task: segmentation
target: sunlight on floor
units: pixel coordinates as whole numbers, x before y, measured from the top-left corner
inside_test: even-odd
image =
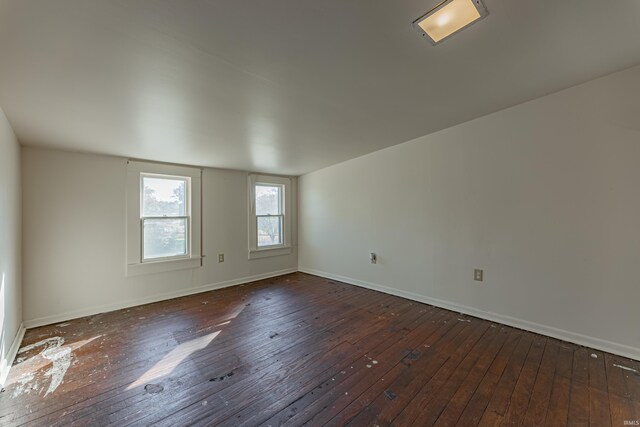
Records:
[[[221,331],[217,331],[180,344],[172,350],[134,382],[125,389],[129,390],[155,380],[170,373],[189,356],[195,352],[206,348]]]

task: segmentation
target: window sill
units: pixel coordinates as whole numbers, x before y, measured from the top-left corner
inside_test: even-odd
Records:
[[[127,276],[134,276],[166,272],[170,271],[188,269],[197,268],[201,266],[201,257],[193,257],[191,258],[175,259],[141,263],[131,264],[127,265]]]
[[[257,259],[276,256],[288,255],[292,253],[292,246],[281,246],[277,247],[260,249],[253,249],[249,250],[248,259]]]

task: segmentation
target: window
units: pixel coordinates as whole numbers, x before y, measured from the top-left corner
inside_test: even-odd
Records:
[[[282,206],[284,189],[281,185],[256,184],[255,189],[255,200],[257,228],[257,247],[263,247],[283,245],[283,220],[284,218]]]
[[[127,274],[141,274],[167,271],[185,268],[201,267],[201,226],[200,197],[201,169],[177,166],[129,161],[128,165],[127,190]]]
[[[190,180],[186,177],[182,177],[141,174],[141,181],[142,189],[141,193],[142,249],[142,261],[155,260],[161,258],[184,257],[189,255],[188,237],[189,233],[189,225],[188,196]]]
[[[290,180],[286,178],[257,175],[249,175],[250,208],[249,223],[249,259],[260,258],[267,256],[285,255],[291,253],[290,224],[289,217],[290,203],[288,195],[290,184]]]

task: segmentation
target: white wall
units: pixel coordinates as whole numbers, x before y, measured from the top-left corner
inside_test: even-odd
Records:
[[[299,224],[300,233],[299,262],[301,270],[377,288],[640,359],[640,129],[640,67],[636,67],[400,145],[305,175],[300,179]],[[485,280],[481,285],[472,280],[473,268],[484,268]],[[370,251],[378,252],[378,265],[369,264]]]
[[[126,224],[126,159],[24,147],[22,154],[24,201],[24,323],[29,327],[199,291],[297,269],[296,229],[293,221],[293,254],[248,261],[247,200],[247,172],[205,169],[203,175],[203,221],[204,267],[158,274],[130,277],[125,276]],[[225,263],[217,263],[217,253],[225,253]],[[294,179],[293,192],[297,192]]]
[[[0,384],[3,383],[24,330],[21,330],[22,314],[21,256],[21,205],[20,146],[2,110],[0,110]]]

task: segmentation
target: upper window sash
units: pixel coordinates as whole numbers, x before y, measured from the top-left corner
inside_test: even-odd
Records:
[[[191,177],[172,175],[160,174],[140,173],[140,214],[141,218],[162,217],[191,217]],[[145,213],[145,180],[155,181],[159,181],[161,180],[183,182],[184,192],[182,196],[182,206],[178,208],[177,213],[159,213],[155,215]],[[166,200],[161,200],[158,202],[163,202]],[[180,198],[177,199],[180,203]]]

